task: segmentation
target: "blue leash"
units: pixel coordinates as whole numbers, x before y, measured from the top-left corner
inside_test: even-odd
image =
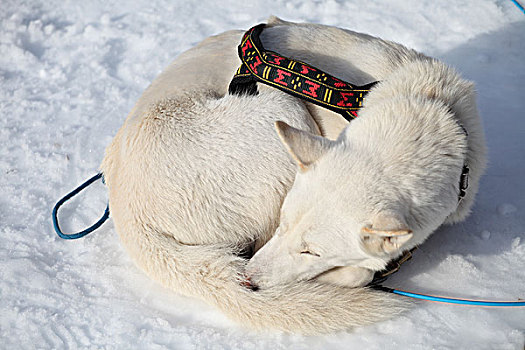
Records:
[[[385,287],[381,285],[372,285],[371,288],[407,297],[429,301],[451,304],[455,304],[475,306],[494,307],[525,307],[525,301],[491,301],[477,300],[442,297],[436,296],[417,293],[411,292]]]
[[[525,14],[525,8],[516,0],[511,0],[516,6],[519,9]]]
[[[89,227],[77,233],[69,234],[63,233],[59,226],[57,214],[58,214],[58,209],[67,201],[79,193],[94,182],[102,178],[103,177],[102,173],[98,173],[98,174],[89,179],[72,191],[65,196],[57,202],[53,209],[52,216],[54,228],[59,237],[66,239],[77,239],[83,237],[88,234],[92,232],[101,226],[109,217],[109,203],[107,206],[103,215],[96,223]]]

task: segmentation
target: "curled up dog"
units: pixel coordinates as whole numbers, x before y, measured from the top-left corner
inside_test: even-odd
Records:
[[[340,115],[259,83],[257,96],[227,94],[229,82],[240,64],[236,49],[244,32],[236,30],[211,37],[178,57],[145,91],[108,147],[101,167],[110,193],[110,209],[121,241],[138,266],[154,279],[177,292],[207,300],[239,322],[256,327],[311,334],[342,330],[388,318],[404,309],[404,300],[365,287],[375,273],[405,250],[422,243],[439,225],[463,220],[470,212],[485,164],[484,135],[476,108],[474,87],[446,65],[400,45],[363,34],[326,26],[285,22],[272,17],[260,37],[266,48],[312,65],[346,81],[361,85],[379,80],[366,97],[358,118],[348,124]],[[458,203],[461,173],[466,163],[470,170],[468,191]],[[257,252],[248,263],[238,253],[251,249]],[[244,287],[247,278],[259,288],[256,292]]]

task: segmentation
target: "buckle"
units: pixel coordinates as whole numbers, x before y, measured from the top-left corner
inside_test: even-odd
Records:
[[[468,178],[469,173],[470,169],[466,163],[463,167],[459,183],[459,200],[460,202],[462,198],[463,199],[466,194],[466,190],[467,190],[469,185]]]
[[[385,269],[381,271],[376,272],[372,281],[370,282],[369,286],[375,285],[379,284],[383,282],[392,274],[398,271],[404,263],[411,259],[413,255],[411,254],[418,248],[417,246],[413,248],[404,252],[399,258],[389,262]]]

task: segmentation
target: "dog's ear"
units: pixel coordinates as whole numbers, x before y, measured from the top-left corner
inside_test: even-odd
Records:
[[[333,142],[323,137],[314,135],[308,132],[297,129],[281,121],[277,121],[275,125],[278,134],[282,142],[285,146],[302,171],[308,170],[309,166],[322,156]]]
[[[385,253],[391,254],[398,250],[413,237],[412,231],[407,226],[404,219],[400,216],[391,212],[381,212],[374,217],[372,221],[374,223],[370,226],[365,226],[362,228],[360,233],[363,246],[371,255],[382,255]]]
[[[274,26],[281,25],[292,24],[292,22],[286,21],[274,15],[270,15],[270,16],[267,20],[267,26]]]

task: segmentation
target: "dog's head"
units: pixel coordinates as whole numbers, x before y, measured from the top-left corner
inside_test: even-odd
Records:
[[[254,286],[265,287],[294,281],[311,279],[334,268],[344,266],[355,266],[375,271],[383,269],[388,261],[399,254],[406,243],[411,240],[413,234],[406,221],[401,196],[396,191],[395,181],[385,177],[382,171],[368,157],[373,156],[353,149],[343,136],[334,141],[296,129],[282,122],[276,122],[277,133],[299,167],[294,184],[284,201],[281,212],[280,224],[273,238],[252,258],[247,267],[247,274]]]

